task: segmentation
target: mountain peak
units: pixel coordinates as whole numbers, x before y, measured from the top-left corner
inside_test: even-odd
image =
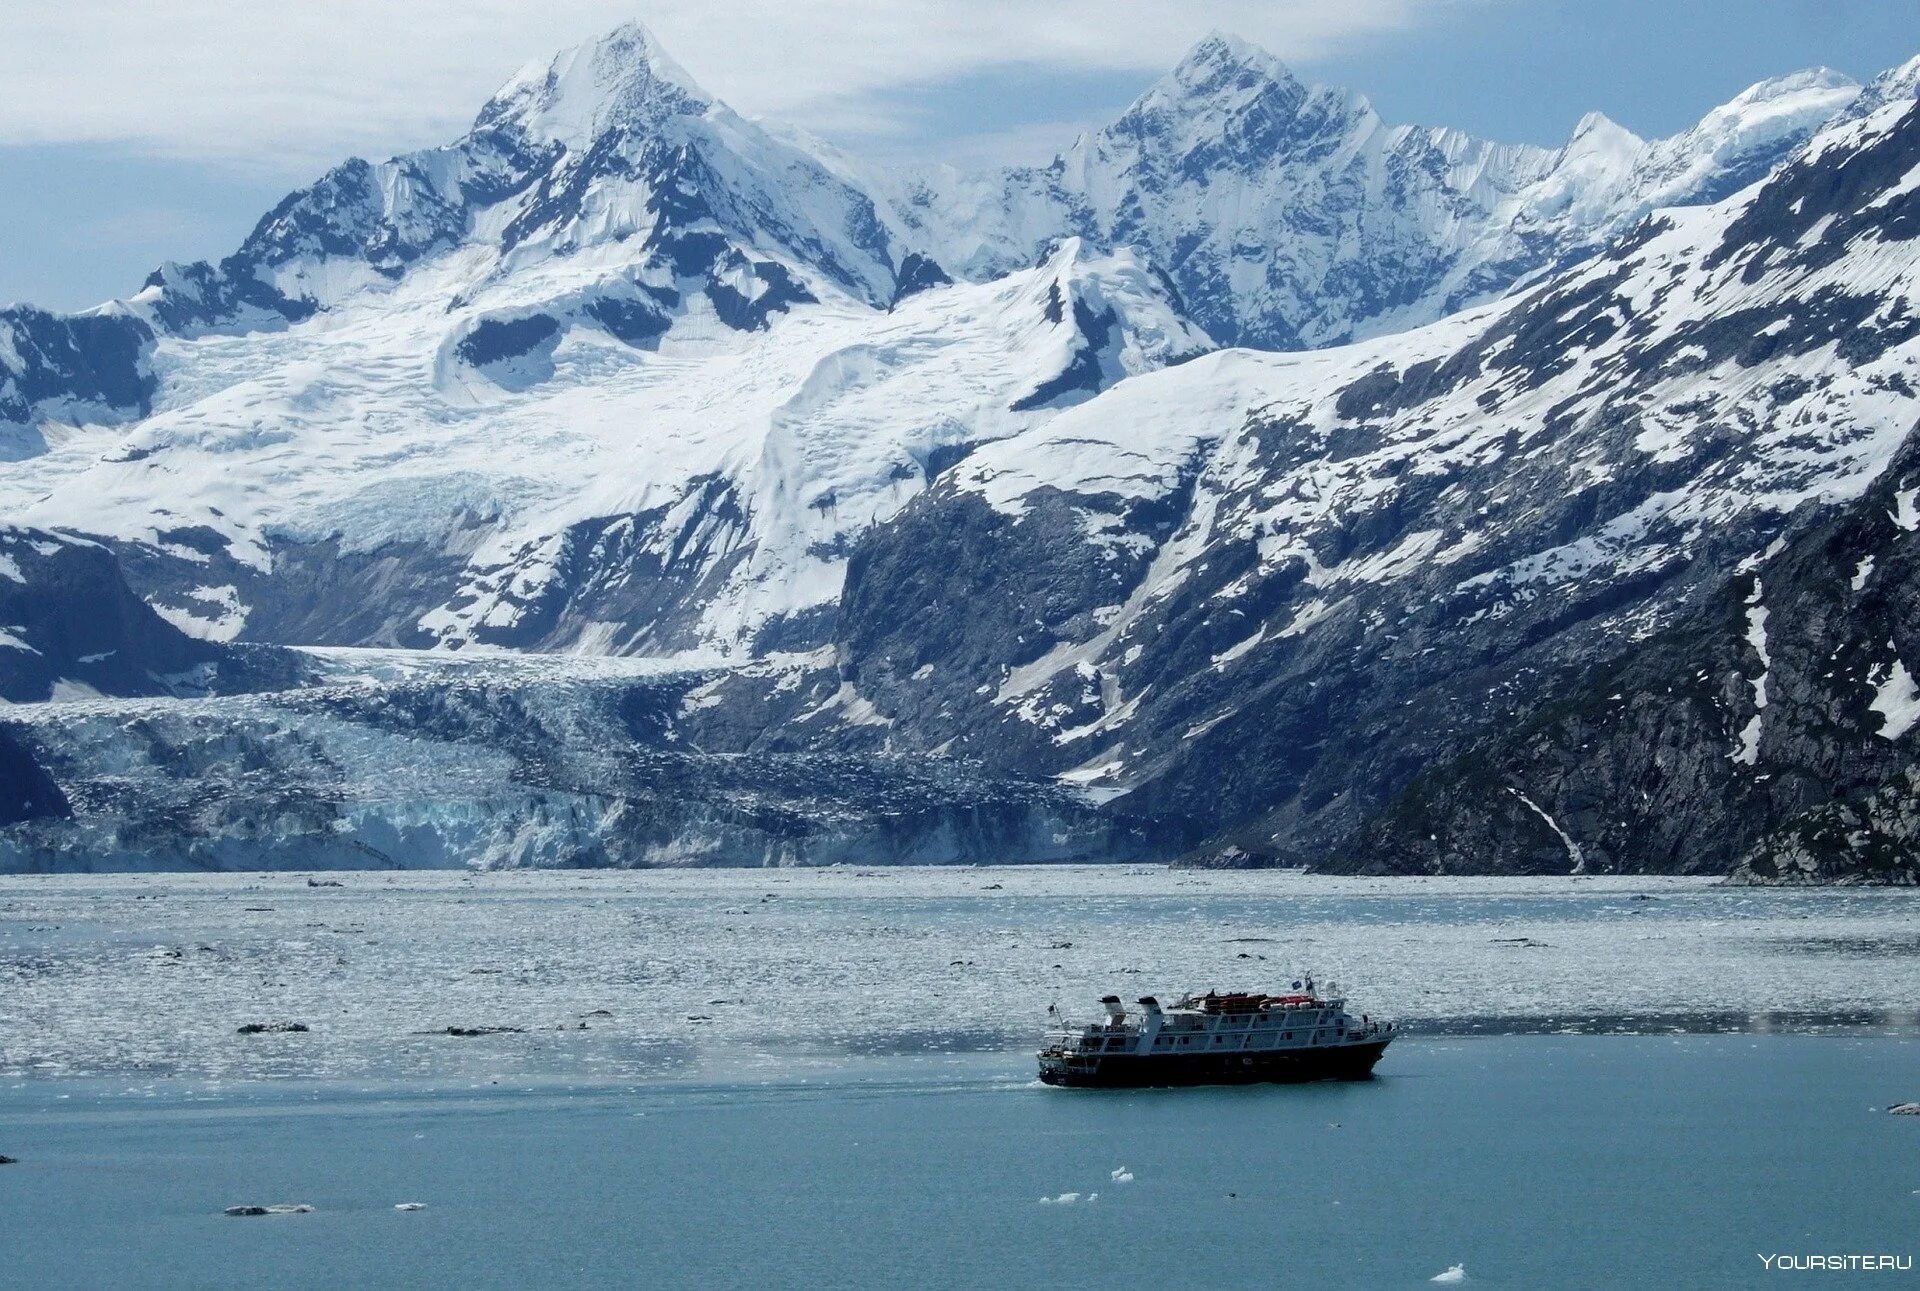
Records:
[[[1817,67],[1759,81],[1705,115],[1688,134],[1717,135],[1757,133],[1763,136],[1789,131],[1804,132],[1839,113],[1863,93],[1856,79],[1829,68]]]
[[[639,22],[627,22],[595,40],[564,50],[545,63],[531,63],[512,79],[482,109],[476,126],[518,125],[531,137],[559,142],[575,150],[613,128],[657,122],[668,117],[703,114],[715,102],[661,47],[655,37]]]
[[[1191,92],[1210,94],[1232,85],[1245,86],[1263,84],[1299,84],[1292,72],[1282,61],[1265,49],[1229,32],[1216,28],[1193,45],[1165,78]]]
[[[1212,149],[1222,138],[1232,138],[1255,150],[1276,142],[1270,136],[1299,114],[1312,93],[1279,59],[1263,49],[1227,32],[1214,31],[1194,45],[1174,68],[1152,86],[1103,134],[1127,139],[1159,138],[1164,150],[1183,155],[1195,148]],[[1252,129],[1235,127],[1244,122],[1258,122]]]
[[[1855,78],[1831,68],[1819,66],[1762,80],[1748,87],[1724,106],[1730,108],[1764,103],[1809,92],[1857,91],[1860,84]]]
[[[1564,151],[1569,154],[1587,154],[1603,152],[1628,154],[1638,150],[1645,143],[1640,137],[1599,111],[1589,111],[1577,123]]]
[[[1863,87],[1853,106],[1856,112],[1869,112],[1896,101],[1913,99],[1920,91],[1920,55],[1917,55],[1875,77]]]

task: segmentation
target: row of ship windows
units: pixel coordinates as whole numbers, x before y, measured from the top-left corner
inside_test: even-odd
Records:
[[[1205,1036],[1180,1036],[1176,1038],[1163,1035],[1156,1038],[1153,1044],[1153,1049],[1166,1049],[1174,1047],[1191,1047],[1191,1042],[1198,1040],[1205,1041]],[[1106,1042],[1106,1048],[1111,1051],[1121,1050],[1129,1046],[1129,1041],[1122,1039],[1111,1039]],[[1227,1035],[1216,1035],[1211,1039],[1214,1047],[1222,1046],[1231,1037]],[[1279,1040],[1290,1040],[1294,1038],[1294,1031],[1284,1031],[1279,1036]],[[1335,1035],[1344,1035],[1344,1029],[1335,1029]]]
[[[1334,1020],[1331,1010],[1315,1016],[1310,1014],[1299,1015],[1297,1019],[1283,1019],[1292,1022],[1296,1026],[1311,1027],[1317,1023],[1321,1025],[1331,1024]],[[1255,1017],[1238,1025],[1256,1028],[1263,1028],[1282,1025],[1283,1016]],[[1228,1033],[1238,1028],[1229,1026]]]

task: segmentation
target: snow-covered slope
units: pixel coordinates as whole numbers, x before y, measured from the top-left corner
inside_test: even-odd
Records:
[[[1047,167],[983,175],[932,169],[891,182],[891,205],[907,229],[952,273],[983,277],[1029,262],[1048,240],[1070,232],[1102,245],[1141,245],[1172,275],[1197,318],[1221,342],[1282,350],[1317,347],[1424,324],[1595,249],[1653,208],[1715,201],[1758,179],[1854,100],[1860,87],[1843,75],[1821,68],[1757,84],[1675,138],[1646,142],[1598,114],[1588,115],[1560,150],[1496,144],[1454,130],[1387,125],[1361,95],[1302,83],[1270,53],[1218,32],[1203,41],[1113,124],[1079,141]]]
[[[160,407],[130,435],[75,439],[0,476],[0,493],[17,515],[117,539],[155,602],[208,636],[328,642],[487,643],[645,653],[750,647],[764,628],[832,605],[851,537],[890,514],[976,444],[1030,428],[1120,379],[1203,350],[1208,340],[1175,312],[1156,276],[1131,253],[1094,258],[1069,241],[1042,266],[988,283],[925,290],[884,311],[829,288],[748,335],[698,307],[683,312],[671,333],[642,349],[590,321],[557,275],[529,269],[484,290],[469,289],[462,255],[419,266],[397,283],[271,333],[167,339],[156,350]],[[476,365],[468,343],[517,300],[520,326],[547,328],[539,355]]]

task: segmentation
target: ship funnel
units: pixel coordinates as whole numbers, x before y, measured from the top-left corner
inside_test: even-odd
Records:
[[[1100,1002],[1105,1008],[1109,1020],[1117,1023],[1124,1021],[1125,1013],[1119,997],[1112,995],[1103,996]]]
[[[1152,996],[1144,996],[1137,1001],[1149,1016],[1158,1016],[1161,1012],[1161,1008],[1156,998]]]

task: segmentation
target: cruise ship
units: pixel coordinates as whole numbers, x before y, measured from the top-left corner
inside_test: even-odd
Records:
[[[1038,1053],[1040,1080],[1050,1085],[1077,1087],[1132,1087],[1367,1079],[1395,1035],[1392,1023],[1348,1015],[1343,998],[1318,995],[1307,978],[1289,994],[1219,993],[1186,996],[1164,1009],[1153,995],[1139,998],[1137,1012],[1126,1011],[1117,995],[1103,997],[1104,1021],[1079,1027],[1050,1010],[1055,1023],[1047,1046]]]

